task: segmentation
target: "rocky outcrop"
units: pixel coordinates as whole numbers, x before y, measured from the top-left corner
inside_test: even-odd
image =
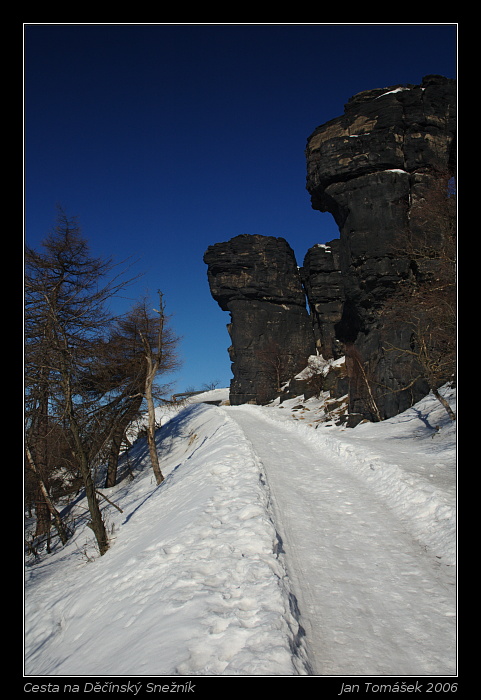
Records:
[[[263,403],[272,399],[279,393],[280,386],[306,366],[308,357],[314,352],[314,344],[309,316],[306,307],[306,301],[293,250],[283,238],[267,237],[256,235],[240,235],[228,241],[210,246],[203,257],[208,267],[208,278],[212,295],[222,309],[231,313],[231,322],[228,327],[232,343],[229,352],[232,363],[233,378],[230,389],[230,402],[234,405],[251,402]]]
[[[308,139],[306,152],[307,158],[307,188],[311,195],[312,206],[316,209],[331,212],[342,231],[348,215],[343,200],[339,201],[339,191],[344,190],[343,185],[357,178],[375,173],[389,173],[393,170],[408,174],[439,168],[454,167],[455,157],[456,109],[456,82],[439,76],[426,76],[421,85],[408,85],[365,91],[351,98],[345,106],[344,115],[319,126]]]
[[[304,264],[300,271],[301,277],[309,304],[315,342],[317,350],[326,359],[338,359],[344,355],[344,346],[338,339],[336,330],[341,320],[344,306],[344,280],[342,274],[340,256],[340,240],[336,239],[327,244],[317,244],[308,251],[304,259]]]
[[[412,261],[402,249],[402,242],[414,232],[416,218],[413,214],[422,201],[427,187],[454,170],[456,138],[456,82],[439,76],[427,76],[420,85],[406,85],[366,91],[349,99],[343,115],[317,128],[307,141],[307,185],[313,208],[333,215],[340,229],[339,243],[331,242],[325,249],[313,248],[306,256],[303,274],[322,354],[338,353],[337,343],[344,347],[353,367],[361,367],[372,387],[376,387],[376,405],[382,418],[397,414],[422,397],[428,391],[424,382],[412,383],[413,368],[408,369],[407,363],[383,352],[386,346],[408,348],[410,334],[402,327],[385,326],[377,313],[398,284],[412,273]],[[350,411],[373,419],[372,410],[366,406],[365,381],[358,378],[358,388],[352,380],[350,392]],[[336,271],[342,281],[337,286],[332,282]],[[329,248],[333,259],[330,267],[327,261]]]
[[[408,348],[411,341],[407,327],[385,324],[379,311],[401,282],[413,277],[413,259],[402,248],[403,237],[415,233],[420,219],[416,214],[429,187],[455,169],[456,124],[456,83],[440,76],[427,76],[420,85],[401,85],[363,92],[348,100],[343,115],[317,128],[306,142],[307,187],[313,208],[334,215],[341,237],[323,245],[314,245],[307,253],[299,271],[291,248],[283,238],[244,235],[210,247],[205,255],[211,292],[221,307],[232,315],[230,327],[232,369],[231,402],[237,404],[252,401],[262,403],[277,394],[280,385],[306,366],[308,357],[316,352],[328,360],[346,356],[350,412],[369,419],[388,418],[406,409],[429,391],[423,381],[413,382],[413,364],[384,351],[387,346]]]

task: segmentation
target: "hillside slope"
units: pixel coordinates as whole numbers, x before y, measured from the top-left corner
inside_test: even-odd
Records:
[[[347,431],[326,420],[321,401],[292,402],[266,407],[232,407],[192,403],[167,417],[157,436],[166,480],[156,487],[144,443],[138,440],[129,457],[133,477],[104,493],[122,509],[122,513],[105,502],[104,511],[113,543],[106,555],[97,558],[90,530],[80,520],[75,535],[66,547],[27,564],[25,587],[25,675],[112,676],[281,675],[419,674],[450,675],[456,672],[455,519],[455,430],[434,398],[428,397],[410,410],[382,424],[365,424]],[[81,514],[81,500],[74,507]]]

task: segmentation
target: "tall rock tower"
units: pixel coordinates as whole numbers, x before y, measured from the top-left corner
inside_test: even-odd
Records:
[[[426,192],[441,180],[446,181],[455,171],[456,141],[456,81],[439,76],[426,76],[420,85],[401,85],[363,92],[348,100],[343,115],[317,128],[307,141],[307,185],[313,209],[332,214],[339,228],[341,238],[324,247],[314,246],[306,256],[302,272],[308,295],[318,346],[326,357],[347,351],[355,356],[376,392],[376,404],[383,418],[398,414],[426,394],[428,390],[424,381],[413,382],[412,370],[397,356],[385,352],[385,347],[409,348],[410,334],[404,326],[386,326],[378,312],[402,280],[407,280],[412,275],[414,262],[402,247],[402,242],[415,235],[419,220],[416,211],[423,203]],[[357,391],[352,382],[350,394],[350,410],[373,418],[365,403],[365,389],[361,381]],[[333,286],[334,271],[338,272],[338,284]]]
[[[232,405],[247,403],[265,403],[278,395],[280,386],[305,367],[309,356],[315,351],[310,321],[306,307],[306,300],[293,250],[283,238],[269,237],[257,235],[240,235],[228,241],[210,246],[203,257],[208,267],[208,278],[212,295],[222,309],[230,313],[231,319],[228,329],[232,343],[229,352],[232,363],[233,377],[230,388],[230,401]]]

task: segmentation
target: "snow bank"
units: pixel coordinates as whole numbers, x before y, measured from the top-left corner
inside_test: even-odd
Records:
[[[114,540],[107,554],[86,564],[94,552],[91,540],[86,541],[88,530],[81,531],[67,547],[26,570],[26,675],[251,675],[293,675],[306,673],[300,634],[281,557],[277,551],[277,534],[270,518],[266,492],[256,460],[240,429],[218,407],[194,404],[181,411],[159,431],[158,445],[166,481],[157,488],[143,452],[137,453],[136,479],[104,492],[123,509],[123,514],[106,504],[103,509]]]

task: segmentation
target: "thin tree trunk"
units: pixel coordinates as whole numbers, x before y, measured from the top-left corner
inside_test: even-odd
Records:
[[[354,378],[361,376],[368,395],[367,404],[371,413],[375,415],[377,421],[381,422],[382,418],[373,393],[370,382],[365,370],[364,365],[357,349],[352,344],[346,354],[353,364],[353,372]]]
[[[108,459],[106,480],[105,483],[105,488],[113,487],[116,483],[120,449],[128,426],[134,418],[139,410],[144,397],[140,395],[131,401],[133,401],[131,406],[118,421],[112,436],[112,441]]]
[[[445,409],[447,412],[451,420],[454,421],[456,420],[456,416],[452,409],[451,408],[447,400],[443,397],[441,395],[437,389],[433,389],[433,394]]]
[[[157,484],[161,484],[164,479],[161,469],[155,442],[155,433],[156,429],[155,420],[155,410],[152,389],[157,369],[150,356],[146,357],[148,368],[145,384],[145,397],[147,402],[148,412],[148,419],[147,438],[151,463]]]
[[[51,526],[51,512],[47,503],[43,495],[42,491],[40,487],[36,490],[35,507],[35,516],[36,520],[35,537],[41,537],[49,533]]]
[[[147,438],[151,463],[157,484],[163,483],[164,477],[161,471],[158,455],[155,443],[155,410],[153,396],[153,386],[156,375],[162,363],[163,355],[164,330],[165,312],[162,294],[159,289],[159,310],[155,310],[159,315],[159,320],[156,335],[156,348],[152,348],[148,333],[141,330],[139,332],[145,352],[147,367],[144,389],[144,395],[147,403],[148,411],[148,419]]]
[[[96,491],[89,464],[88,458],[83,446],[80,433],[74,413],[70,395],[67,404],[69,415],[69,427],[75,444],[77,457],[85,489],[91,520],[88,525],[94,533],[97,543],[101,557],[109,548],[109,542],[98,501]]]
[[[88,525],[94,533],[97,543],[100,555],[104,555],[109,547],[109,543],[107,534],[98,502],[95,488],[88,464],[83,454],[79,460],[80,464],[80,469],[84,482],[91,520]]]
[[[39,474],[29,448],[27,445],[26,450],[28,463],[30,468],[34,473],[38,479],[39,487],[43,497],[45,505],[48,511],[49,515],[51,515],[60,538],[63,545],[67,542],[69,535],[67,529],[64,524],[59,513],[55,507],[49,495],[45,484]],[[46,532],[42,532],[41,534],[48,534],[50,527],[50,516],[49,519],[49,526]]]
[[[44,495],[47,490],[44,479],[48,472],[48,449],[47,445],[48,425],[48,395],[44,385],[41,395],[38,406],[37,414],[34,419],[34,425],[36,425],[34,442],[35,446],[35,462],[29,449],[27,446],[27,460],[31,469],[36,475],[39,486],[35,503],[36,521],[36,537],[46,535],[50,532],[51,524],[51,509],[48,502]]]
[[[71,388],[70,375],[66,365],[68,364],[62,362],[61,369],[63,380],[65,399],[65,411],[69,430],[74,442],[74,455],[77,459],[84,486],[91,519],[88,525],[94,533],[101,557],[108,550],[109,546],[108,538],[97,497],[95,485],[92,477],[88,455],[83,443],[74,407]]]

